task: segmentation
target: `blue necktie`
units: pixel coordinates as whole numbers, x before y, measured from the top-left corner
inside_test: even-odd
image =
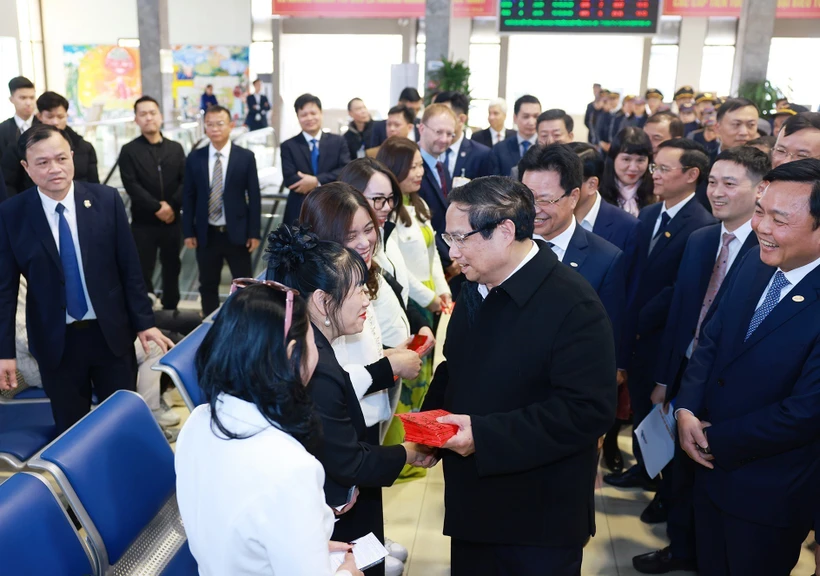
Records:
[[[319,156],[318,142],[315,138],[311,140],[312,149],[311,147],[311,164],[314,176],[318,175],[319,170],[318,166]]]
[[[653,235],[653,239],[657,238],[665,229],[671,219],[668,212],[663,212],[661,216],[661,222],[656,233]]]
[[[523,157],[526,153],[531,145],[531,143],[530,142],[525,140],[521,144],[523,149],[522,156]]]
[[[88,307],[83,289],[81,273],[73,239],[69,225],[64,215],[65,205],[57,204],[56,210],[59,216],[59,242],[60,256],[65,280],[66,306],[68,314],[76,320],[81,320],[88,311]]]
[[[775,275],[771,285],[762,304],[757,309],[754,313],[744,340],[744,342],[748,340],[753,333],[776,306],[779,302],[782,289],[791,284],[782,271],[778,270]]]

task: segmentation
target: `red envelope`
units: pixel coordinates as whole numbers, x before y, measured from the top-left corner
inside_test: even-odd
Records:
[[[405,431],[405,441],[414,442],[431,447],[441,447],[459,431],[456,425],[437,422],[437,418],[451,414],[443,409],[421,412],[400,414],[396,415],[402,420]]]

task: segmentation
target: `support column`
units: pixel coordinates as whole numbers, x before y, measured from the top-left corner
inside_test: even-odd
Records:
[[[736,94],[739,87],[748,82],[756,82],[766,80],[770,48],[774,30],[777,4],[777,0],[743,0],[738,30],[731,87],[731,93]]]
[[[450,58],[455,61],[462,60],[469,66],[469,57],[470,41],[472,30],[472,18],[451,18],[450,33],[450,44],[449,48]]]
[[[282,112],[283,108],[282,89],[282,47],[283,19],[274,17],[271,21],[272,31],[273,57],[272,92],[272,102],[271,125],[275,130],[277,145],[282,141],[281,137],[283,125],[283,116]]]
[[[507,99],[507,79],[509,55],[509,36],[503,35],[500,40],[499,74],[498,79],[498,97],[501,98]]]
[[[686,85],[690,85],[697,88],[699,84],[702,66],[702,55],[707,33],[708,19],[704,17],[682,17],[679,40],[679,52],[675,88]]]
[[[425,90],[431,78],[430,73],[440,68],[442,59],[450,57],[450,26],[452,11],[452,0],[427,0],[425,12],[426,52],[424,67]]]
[[[652,41],[651,36],[644,39],[641,78],[640,83],[640,92],[639,94],[642,98],[648,88],[648,84],[649,68],[651,55]]]
[[[416,47],[416,39],[418,27],[418,19],[408,19],[404,20],[400,20],[399,23],[402,33],[402,64],[410,64],[414,59]]]
[[[172,69],[163,73],[163,50],[166,60],[170,54],[170,48],[168,28],[168,15],[167,0],[137,0],[138,20],[138,30],[140,43],[140,59],[142,90],[143,95],[150,95],[158,101],[166,123],[175,123],[175,118],[173,113],[174,105],[172,94]]]

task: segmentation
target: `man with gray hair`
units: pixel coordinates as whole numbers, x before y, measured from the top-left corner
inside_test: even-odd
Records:
[[[583,546],[595,531],[593,496],[597,462],[597,440],[614,422],[616,402],[615,351],[612,329],[601,301],[589,284],[569,266],[563,266],[545,242],[532,240],[535,217],[534,195],[524,185],[507,177],[482,177],[450,192],[444,239],[466,278],[448,328],[443,361],[437,369],[422,410],[445,409],[451,413],[438,421],[458,426],[458,432],[443,447],[446,507],[444,533],[451,537],[451,575],[577,576],[581,570]]]
[[[488,109],[488,116],[489,128],[472,133],[471,140],[492,148],[496,144],[505,140],[505,139],[515,137],[517,133],[515,130],[509,130],[505,128],[505,123],[507,115],[507,102],[502,98],[497,98],[489,102]]]

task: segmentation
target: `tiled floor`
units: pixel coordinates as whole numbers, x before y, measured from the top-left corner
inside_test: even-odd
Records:
[[[449,576],[449,539],[442,535],[443,517],[443,470],[438,466],[430,471],[425,479],[399,484],[384,490],[386,535],[407,547],[411,554],[406,566],[405,576]],[[641,522],[638,517],[652,496],[639,490],[620,490],[601,483],[600,474],[596,494],[596,514],[597,534],[585,548],[582,575],[587,576],[633,576],[639,574],[632,566],[632,556],[664,547],[667,543],[664,524],[650,526]],[[814,558],[811,552],[804,548],[798,565],[792,573],[796,576],[808,576],[814,573]],[[630,429],[621,432],[620,444],[628,466],[634,461],[629,453]],[[694,574],[690,572],[676,572],[683,576]]]

